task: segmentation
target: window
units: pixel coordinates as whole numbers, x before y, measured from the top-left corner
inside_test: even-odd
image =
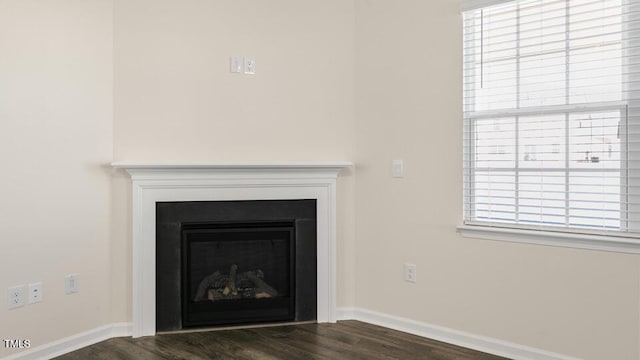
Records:
[[[520,0],[516,1],[493,1],[494,5],[464,11],[464,215],[466,224],[612,233],[620,234],[640,231],[640,5],[632,0]]]

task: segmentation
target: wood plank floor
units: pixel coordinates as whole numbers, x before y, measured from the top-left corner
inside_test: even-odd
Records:
[[[153,337],[137,338],[118,338],[110,339],[56,358],[60,360],[111,359],[135,360],[158,359],[241,359],[277,360],[300,359],[372,359],[479,360],[497,360],[503,358],[392,330],[356,321],[341,321],[336,324],[307,324],[272,327],[159,335]]]

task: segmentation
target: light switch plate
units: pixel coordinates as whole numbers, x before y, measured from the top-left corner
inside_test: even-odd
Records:
[[[403,160],[393,160],[392,163],[392,176],[396,178],[402,178],[404,175],[404,169]]]
[[[230,72],[233,73],[241,73],[242,71],[243,61],[241,57],[237,56],[233,56],[231,57],[230,58]]]
[[[40,302],[43,300],[43,291],[42,284],[43,283],[39,282],[37,283],[33,283],[29,284],[28,291],[28,303],[31,304],[35,303]]]
[[[70,274],[65,277],[65,294],[70,295],[68,294],[78,293],[79,291],[79,279],[77,274]]]

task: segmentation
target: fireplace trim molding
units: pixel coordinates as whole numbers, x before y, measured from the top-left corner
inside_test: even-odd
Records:
[[[342,170],[353,166],[352,162],[342,161],[327,162],[294,162],[196,163],[149,163],[115,162],[111,164],[114,168],[127,170],[132,180],[132,243],[133,247],[132,266],[132,295],[133,337],[156,335],[155,271],[156,225],[155,215],[156,202],[171,201],[267,200],[315,199],[317,204],[317,319],[319,323],[336,321],[336,187],[338,173]]]

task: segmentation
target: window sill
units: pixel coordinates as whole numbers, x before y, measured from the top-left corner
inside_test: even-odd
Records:
[[[463,237],[532,244],[561,247],[604,251],[635,254],[640,254],[640,239],[614,236],[581,234],[536,230],[528,230],[496,227],[475,225],[458,225],[457,229]]]

